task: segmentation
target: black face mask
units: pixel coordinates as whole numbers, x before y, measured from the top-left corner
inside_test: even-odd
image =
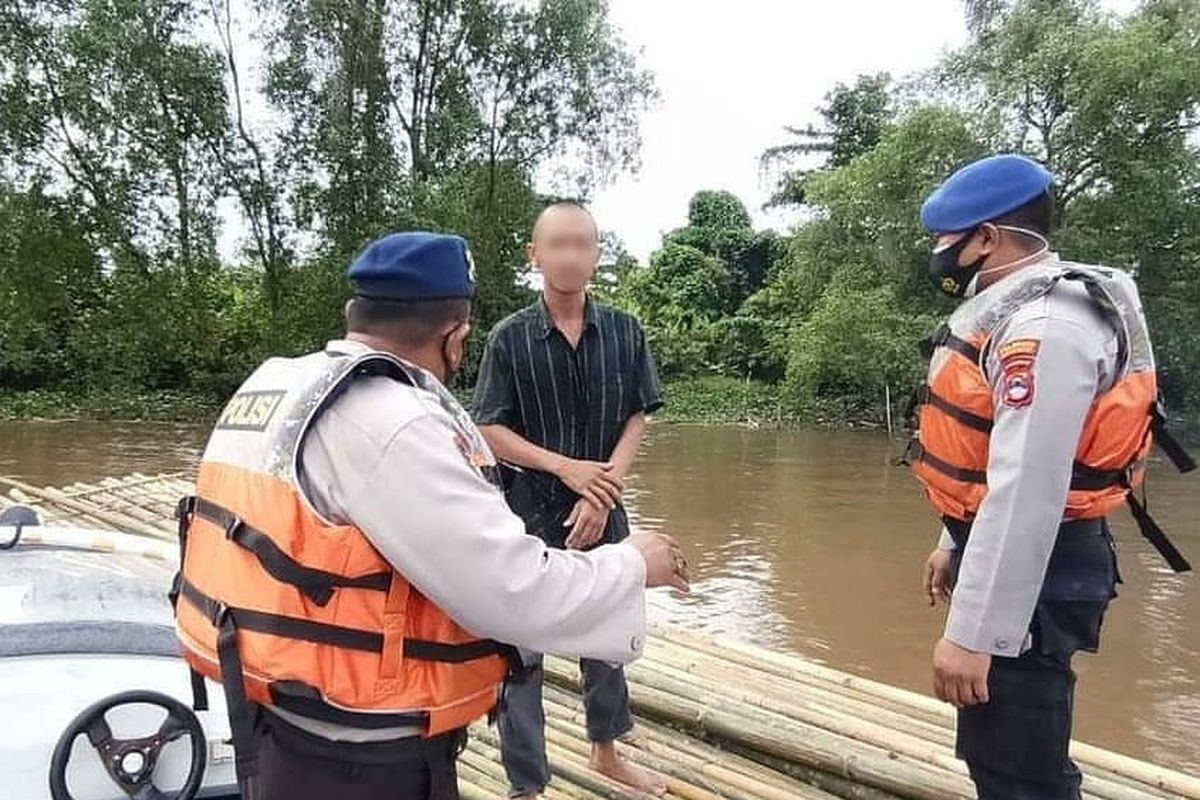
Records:
[[[941,291],[950,297],[962,297],[977,274],[982,268],[987,256],[982,256],[966,266],[961,266],[957,260],[973,236],[973,232],[965,235],[956,243],[942,250],[933,253],[930,260],[929,269],[930,278]]]

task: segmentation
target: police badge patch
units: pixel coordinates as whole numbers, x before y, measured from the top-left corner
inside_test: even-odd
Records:
[[[1035,392],[1035,385],[1033,367],[1040,344],[1039,340],[1027,339],[1018,339],[1006,343],[999,348],[998,353],[1002,374],[1001,396],[1005,406],[1016,409],[1027,407],[1032,404]]]

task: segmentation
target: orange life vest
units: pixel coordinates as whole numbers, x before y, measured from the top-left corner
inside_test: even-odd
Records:
[[[1196,466],[1166,433],[1159,404],[1155,362],[1137,288],[1127,273],[1058,261],[1052,268],[1030,268],[965,303],[926,344],[931,359],[928,377],[914,398],[919,408],[917,431],[906,456],[931,503],[944,518],[966,524],[974,519],[986,495],[991,430],[995,414],[993,391],[983,367],[992,335],[1017,309],[1051,292],[1061,280],[1079,281],[1117,332],[1119,372],[1112,386],[1093,401],[1079,440],[1063,517],[1067,520],[1102,518],[1123,503],[1129,503],[1142,530],[1177,570],[1188,569],[1187,562],[1164,537],[1132,493],[1144,482],[1146,460],[1156,434],[1165,450],[1183,471]]]
[[[362,728],[416,727],[427,737],[462,728],[493,709],[509,666],[509,647],[470,636],[390,565],[357,527],[327,521],[311,506],[297,478],[296,460],[305,436],[317,418],[352,380],[363,374],[385,375],[409,384],[433,380],[389,355],[374,353],[352,357],[318,353],[298,359],[272,359],[262,365],[230,401],[215,428],[200,466],[196,497],[183,498],[179,507],[182,562],[174,589],[177,630],[187,660],[195,671],[224,683],[236,746],[245,724],[245,701],[274,706],[311,718]],[[459,415],[460,436],[488,452],[475,429]]]

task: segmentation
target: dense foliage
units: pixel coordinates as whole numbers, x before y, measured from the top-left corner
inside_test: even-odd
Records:
[[[690,226],[669,235],[649,266],[623,287],[627,303],[644,317],[667,369],[678,376],[712,372],[780,380],[781,395],[790,409],[816,414],[837,406],[843,416],[879,419],[888,389],[898,405],[922,369],[916,346],[950,307],[924,279],[931,241],[917,221],[921,200],[951,171],[986,152],[1022,151],[1047,163],[1056,174],[1061,227],[1055,246],[1068,258],[1136,269],[1157,344],[1166,401],[1174,411],[1195,415],[1200,406],[1200,151],[1195,133],[1200,121],[1200,2],[1152,0],[1124,19],[1108,15],[1086,0],[967,3],[972,41],[928,73],[898,86],[886,75],[861,76],[854,85],[834,87],[820,111],[825,125],[789,128],[794,139],[764,153],[764,164],[782,172],[774,202],[803,205],[805,221],[783,242],[750,231],[743,213],[697,214],[697,206],[733,203],[720,193],[701,193],[693,203]],[[735,229],[739,247],[723,248]],[[746,255],[764,259],[746,267]],[[750,293],[730,292],[734,283]]]
[[[84,391],[175,389],[221,396],[267,353],[308,350],[339,330],[344,266],[366,242],[385,231],[418,228],[459,232],[471,240],[479,277],[479,332],[526,300],[527,290],[515,279],[524,264],[522,246],[533,217],[546,201],[534,188],[533,176],[566,162],[573,168],[563,191],[578,195],[637,162],[639,113],[654,96],[653,82],[609,24],[606,0],[263,0],[231,6],[230,0],[11,0],[0,7],[0,388]],[[242,243],[232,264],[218,253],[231,237]],[[248,48],[242,39],[248,30],[259,31]]]
[[[0,391],[177,393],[220,398],[263,354],[307,350],[338,331],[345,264],[362,244],[383,231],[420,227],[460,232],[471,240],[480,278],[477,335],[526,299],[522,246],[533,216],[546,200],[533,181],[569,165],[564,192],[579,196],[637,163],[639,114],[654,95],[653,83],[609,24],[605,0],[257,0],[248,6],[264,63],[249,65],[228,0],[11,0],[0,7]],[[1146,0],[1127,17],[1108,14],[1093,0],[990,0],[965,3],[970,40],[927,73],[900,80],[878,73],[832,88],[814,125],[797,125],[762,160],[778,184],[772,203],[800,208],[801,223],[786,236],[755,230],[745,205],[725,191],[701,191],[691,200],[687,225],[669,233],[645,267],[636,264],[610,235],[597,292],[641,316],[665,375],[688,382],[688,404],[701,408],[704,392],[730,394],[739,410],[783,402],[775,417],[879,417],[886,394],[898,403],[922,369],[916,344],[951,307],[924,279],[930,241],[916,220],[922,198],[952,170],[987,152],[1019,150],[1045,161],[1059,177],[1059,249],[1070,258],[1135,268],[1156,337],[1166,398],[1176,412],[1200,409],[1200,6],[1193,0]],[[232,218],[243,246],[232,262],[218,253]]]

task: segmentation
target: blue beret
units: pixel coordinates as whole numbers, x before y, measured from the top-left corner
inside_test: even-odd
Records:
[[[474,268],[467,242],[459,236],[422,232],[404,232],[387,235],[369,244],[348,268],[347,277],[353,283],[356,296],[398,300],[427,300],[472,297],[474,292]]]
[[[1005,154],[984,158],[959,169],[927,198],[921,210],[921,223],[934,233],[953,233],[972,229],[985,222],[1001,217],[1039,196],[1053,183],[1053,175],[1037,162],[1020,155]]]

